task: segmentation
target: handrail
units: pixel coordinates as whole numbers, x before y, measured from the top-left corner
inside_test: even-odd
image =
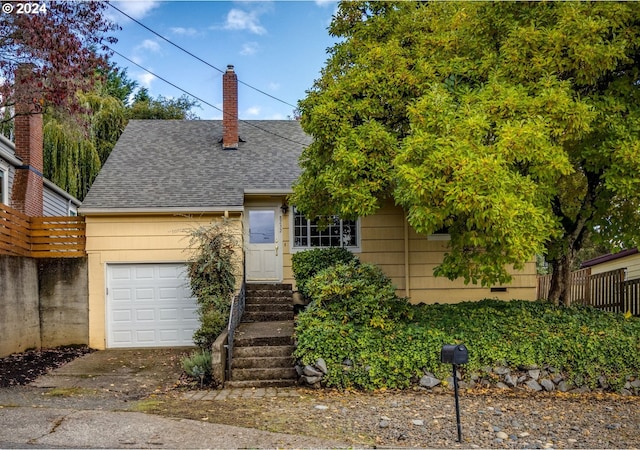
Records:
[[[228,333],[227,356],[226,360],[227,366],[227,380],[231,380],[231,369],[232,363],[235,331],[241,320],[245,309],[245,302],[246,284],[244,280],[243,281],[240,290],[234,297],[231,304],[228,325]]]

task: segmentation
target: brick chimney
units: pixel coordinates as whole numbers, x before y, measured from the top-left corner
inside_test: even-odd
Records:
[[[15,73],[15,96],[16,100],[14,126],[16,156],[21,159],[23,164],[17,167],[13,183],[11,203],[14,208],[30,216],[43,216],[43,121],[42,110],[38,95],[34,95],[33,67],[27,64],[19,66]]]
[[[223,149],[237,149],[239,140],[238,121],[238,87],[237,76],[232,65],[228,65],[226,71],[223,75]]]

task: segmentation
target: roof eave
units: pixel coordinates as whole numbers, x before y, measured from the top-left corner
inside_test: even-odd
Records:
[[[210,207],[193,207],[189,208],[181,207],[153,207],[131,208],[101,208],[81,207],[78,211],[79,215],[88,216],[111,215],[126,215],[130,214],[141,215],[164,214],[170,215],[183,214],[201,214],[216,213],[239,212],[243,212],[245,208],[241,205],[234,205],[232,206]]]

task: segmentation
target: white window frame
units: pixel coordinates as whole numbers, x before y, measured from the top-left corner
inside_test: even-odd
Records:
[[[0,183],[2,183],[2,188],[0,192],[2,193],[2,197],[0,197],[0,203],[8,205],[9,201],[8,195],[9,185],[9,168],[8,164],[0,160],[0,171],[3,175],[0,179]]]
[[[305,251],[317,248],[339,248],[337,247],[315,246],[310,246],[310,240],[311,236],[308,236],[309,242],[308,246],[295,246],[295,216],[296,214],[295,207],[292,207],[289,216],[289,231],[290,253],[296,253],[301,251]],[[346,246],[342,247],[354,253],[361,253],[361,223],[360,218],[355,220],[356,234],[356,246]],[[310,220],[305,217],[307,221],[307,229],[310,230]],[[340,219],[341,225],[342,227],[342,219]]]

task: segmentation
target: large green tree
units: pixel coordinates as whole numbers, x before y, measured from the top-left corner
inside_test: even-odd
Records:
[[[85,92],[76,92],[76,100],[81,107],[73,118],[53,107],[49,107],[45,116],[44,137],[44,175],[65,190],[82,200],[105,162],[130,119],[190,119],[197,118],[191,111],[198,103],[183,96],[178,99],[152,98],[146,89],[138,87],[137,82],[129,78],[126,70],[112,65],[107,70],[97,73],[92,89]]]
[[[626,247],[638,244],[640,209],[640,4],[601,2],[342,2],[329,30],[338,39],[318,80],[300,104],[302,127],[315,138],[300,158],[303,172],[295,188],[293,201],[308,215],[366,216],[375,213],[385,198],[392,198],[406,210],[409,223],[418,233],[429,234],[446,227],[451,235],[449,251],[434,273],[454,279],[490,284],[510,281],[508,267],[521,268],[537,254],[545,254],[554,271],[550,298],[558,303],[567,300],[568,278],[576,254],[588,237]]]

